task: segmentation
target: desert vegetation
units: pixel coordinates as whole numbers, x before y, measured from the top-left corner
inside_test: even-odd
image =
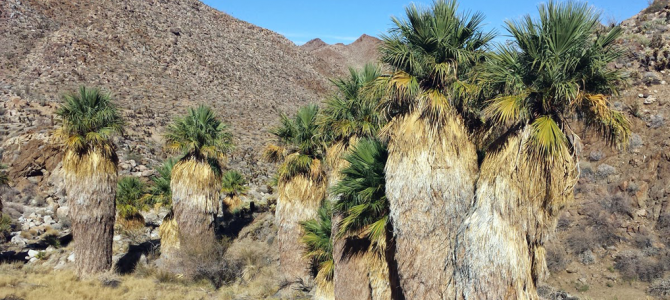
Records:
[[[631,130],[637,120],[628,120],[627,113],[642,120],[644,110],[612,103],[630,81],[618,65],[623,54],[618,42],[627,38],[619,25],[602,26],[601,13],[584,2],[552,1],[538,6],[538,13],[507,22],[504,29],[511,38],[507,43],[493,43],[496,33],[484,31],[485,16],[461,11],[456,0],[437,0],[427,7],[408,5],[404,16],[392,18],[392,27],[382,37],[378,61],[331,80],[332,92],[321,101],[280,113],[261,158],[277,170],[265,189],[277,197],[258,205],[253,173],[228,164],[235,147],[231,127],[215,107],[193,106],[164,126],[160,159],[149,172],[119,176],[118,138],[124,136],[126,123],[109,92],[87,87],[65,94],[56,112],[72,235],[72,257],[63,255],[68,238],[52,228],[32,229],[23,234],[41,238],[44,247],[27,254],[30,261],[46,261],[61,254],[61,261],[74,261],[74,272],[63,271],[63,281],[78,280],[70,295],[92,298],[105,297],[104,290],[123,288],[123,297],[171,299],[178,292],[195,299],[311,298],[316,299],[540,299],[552,293],[539,289],[550,273],[575,273],[573,257],[586,266],[610,261],[608,280],[647,284],[649,296],[668,297],[670,290],[666,274],[670,267],[670,213],[642,209],[637,181],[614,184],[618,169],[603,162],[605,147],[589,154],[589,162],[579,161],[587,134],[620,153],[637,151],[645,144]],[[10,277],[29,270],[29,281],[57,281],[50,272],[29,265],[3,264],[0,285],[22,295],[0,293],[0,297],[43,297],[53,286],[24,289]],[[642,62],[651,69],[665,70],[664,37],[656,36],[644,46],[657,49]],[[115,249],[115,231],[142,236],[122,250]],[[6,215],[0,215],[0,241],[8,240],[15,225]],[[585,198],[579,216],[562,214],[566,207],[585,194],[594,195]],[[653,215],[657,238],[633,221]],[[631,246],[608,257],[596,252],[617,247],[624,240]],[[591,287],[584,280],[569,283],[576,292],[587,293]],[[663,128],[663,117],[651,116],[646,124],[651,129]],[[127,148],[125,161],[141,161],[143,157]],[[0,190],[10,177],[0,164]],[[668,157],[656,155],[655,175]],[[556,230],[565,234],[565,244],[555,241]],[[137,284],[159,292],[148,296]],[[26,192],[36,188],[31,184],[22,187]],[[655,2],[649,10],[662,11]],[[646,31],[661,23],[648,23]]]

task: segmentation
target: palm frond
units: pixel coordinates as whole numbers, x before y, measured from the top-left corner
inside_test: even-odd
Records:
[[[328,201],[324,201],[322,206],[318,212],[317,218],[302,222],[301,225],[304,231],[304,234],[301,240],[306,246],[306,251],[303,255],[312,261],[317,270],[317,278],[330,282],[332,280],[334,272],[333,247],[331,236],[332,222],[331,224],[332,209]]]

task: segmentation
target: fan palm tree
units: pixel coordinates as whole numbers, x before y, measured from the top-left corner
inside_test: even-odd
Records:
[[[3,164],[0,164],[0,188],[1,188],[9,184],[9,178],[8,173],[4,170],[6,170],[7,166]],[[2,213],[3,206],[1,196],[0,199],[0,213]]]
[[[625,145],[630,132],[628,120],[621,113],[612,109],[607,98],[615,93],[622,82],[621,74],[606,67],[621,54],[614,47],[614,42],[622,33],[620,26],[604,30],[599,21],[600,15],[585,3],[567,2],[560,4],[553,1],[539,6],[539,19],[528,16],[517,22],[507,22],[506,29],[514,38],[514,45],[500,47],[490,58],[482,77],[482,84],[489,85],[497,94],[489,103],[483,114],[494,124],[507,131],[490,145],[481,167],[474,208],[463,224],[458,239],[456,281],[459,299],[538,299],[535,286],[546,271],[544,246],[555,227],[559,212],[573,197],[573,188],[578,178],[577,155],[580,139],[573,128],[575,119],[581,121],[587,129],[593,129],[613,145]]]
[[[240,198],[241,195],[245,195],[249,188],[247,185],[247,181],[241,173],[235,170],[230,170],[225,173],[222,177],[222,186],[221,191],[225,196],[223,202],[226,206],[226,209],[230,212],[240,207],[242,201]]]
[[[385,194],[385,175],[384,170],[388,156],[387,148],[378,140],[370,139],[361,139],[345,156],[348,166],[342,170],[342,178],[332,190],[341,196],[334,209],[339,211],[343,217],[340,223],[336,238],[359,241],[356,247],[351,247],[334,252],[336,256],[344,256],[345,252],[349,251],[348,256],[359,256],[363,258],[366,278],[358,279],[365,282],[371,291],[357,290],[340,291],[339,296],[344,299],[399,299],[398,291],[395,287],[399,285],[395,267],[388,262],[393,260],[394,249],[391,225],[389,219],[389,204]],[[355,278],[361,275],[355,274],[346,274]],[[336,285],[336,292],[340,289]]]
[[[123,132],[123,120],[112,103],[109,95],[98,90],[81,87],[78,92],[74,92],[64,95],[62,104],[56,112],[63,122],[58,133],[65,145],[65,154],[63,158],[63,168],[65,172],[65,185],[69,203],[73,235],[76,271],[79,277],[110,270],[112,262],[112,248],[113,228],[115,220],[115,198],[117,182],[118,159],[112,137]]]
[[[169,158],[160,165],[156,170],[158,172],[158,176],[151,176],[152,185],[149,190],[151,196],[149,202],[153,205],[159,204],[166,207],[170,208],[172,200],[170,182],[171,184],[171,180],[172,170],[177,161],[177,160],[173,158]]]
[[[376,82],[377,89],[383,96],[380,108],[389,122],[382,130],[381,135],[388,143],[389,158],[386,167],[386,189],[397,247],[396,254],[402,290],[406,299],[436,299],[448,297],[447,287],[454,272],[445,268],[453,249],[453,241],[464,212],[471,206],[478,169],[477,153],[470,129],[480,121],[471,103],[478,86],[465,80],[471,77],[473,66],[482,61],[488,43],[495,35],[482,32],[483,14],[459,14],[456,0],[436,0],[428,10],[412,5],[406,7],[406,19],[393,18],[394,27],[382,39],[381,60],[391,68],[391,74],[382,77]]]
[[[330,169],[328,182],[331,187],[337,184],[342,169],[346,168],[347,162],[343,157],[351,147],[355,145],[360,138],[373,137],[377,135],[379,128],[383,126],[384,120],[377,110],[379,98],[370,97],[366,90],[381,74],[380,68],[372,64],[367,64],[360,70],[349,68],[349,76],[336,79],[331,81],[338,91],[328,99],[322,112],[319,117],[319,124],[322,138],[327,146],[325,162]],[[344,248],[356,249],[367,244],[365,240],[350,238],[333,239],[335,252],[339,254],[335,256],[334,285],[336,298],[350,299],[354,296],[365,299],[371,292],[368,280],[369,267],[365,255],[347,255],[352,251],[348,251]],[[343,216],[338,211],[334,211],[333,220],[333,237],[338,231],[338,226]],[[333,193],[328,198],[336,202],[339,196]],[[354,279],[360,276],[360,280]]]
[[[264,152],[264,158],[269,161],[280,163],[277,173],[278,196],[275,215],[275,222],[278,228],[277,239],[280,256],[280,265],[282,273],[290,280],[301,279],[306,282],[309,278],[309,261],[297,254],[304,252],[304,245],[299,241],[303,234],[300,222],[315,218],[323,200],[326,196],[327,182],[322,162],[322,147],[317,137],[318,129],[316,120],[319,110],[317,106],[312,104],[300,108],[293,119],[282,113],[280,125],[271,130],[272,134],[277,137],[277,144],[269,144]]]
[[[174,214],[174,219],[178,228],[180,245],[185,245],[185,240],[207,245],[214,241],[214,224],[215,216],[219,210],[219,194],[223,163],[226,152],[232,149],[232,137],[226,124],[219,121],[215,113],[208,107],[201,105],[195,109],[189,108],[186,115],[175,119],[173,123],[168,126],[165,136],[167,148],[183,155],[172,169],[171,184],[172,205]]]
[[[301,222],[304,233],[301,240],[305,244],[306,250],[304,256],[312,262],[313,269],[317,271],[315,278],[316,284],[315,299],[323,300],[334,299],[333,280],[334,269],[333,252],[333,244],[331,236],[332,223],[331,225],[332,208],[329,202],[324,201],[323,205],[318,212],[317,218]]]

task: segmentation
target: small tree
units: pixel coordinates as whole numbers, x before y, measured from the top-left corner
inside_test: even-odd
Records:
[[[224,193],[225,197],[223,201],[226,206],[226,209],[231,212],[238,208],[241,204],[241,200],[240,196],[245,195],[248,190],[247,181],[241,173],[235,170],[229,170],[223,174],[222,179],[222,185],[221,192]]]
[[[333,299],[333,276],[334,272],[333,245],[331,235],[332,224],[331,223],[332,209],[329,202],[324,201],[323,205],[318,212],[317,218],[301,222],[301,225],[304,231],[301,241],[305,244],[306,248],[304,256],[312,262],[313,268],[316,272],[315,280],[317,285],[317,290],[314,295],[318,299]]]

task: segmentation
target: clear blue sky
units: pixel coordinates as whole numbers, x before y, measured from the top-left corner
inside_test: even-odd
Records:
[[[226,0],[203,0],[203,2],[217,9],[225,12],[237,18],[282,34],[299,45],[318,37],[328,43],[350,43],[363,34],[377,36],[391,27],[390,16],[404,16],[404,9],[412,0],[338,0],[283,1],[271,0],[246,0],[242,1]],[[486,15],[487,29],[496,29],[499,34],[506,34],[502,27],[506,19],[516,19],[528,13],[535,14],[538,4],[546,1],[540,0],[460,0],[460,10],[480,11]],[[592,0],[587,2],[601,10],[605,20],[613,18],[620,22],[636,14],[648,5],[647,0]],[[420,5],[428,6],[433,1],[427,0],[413,1]]]

